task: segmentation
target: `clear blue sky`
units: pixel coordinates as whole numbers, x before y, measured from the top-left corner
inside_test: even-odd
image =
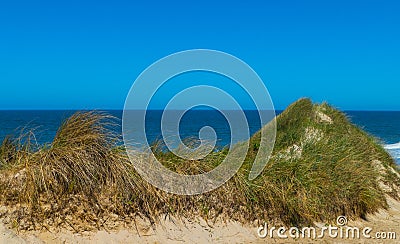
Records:
[[[306,96],[316,101],[327,101],[342,109],[369,110],[400,110],[399,90],[400,86],[400,1],[338,1],[204,1],[141,1],[137,4],[132,1],[17,1],[0,2],[0,80],[1,84],[0,109],[121,109],[132,83],[142,70],[159,58],[178,51],[196,48],[216,49],[233,54],[248,63],[259,74],[266,84],[277,108],[283,108],[296,99]]]

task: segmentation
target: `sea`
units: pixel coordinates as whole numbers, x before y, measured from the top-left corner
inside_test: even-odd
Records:
[[[39,146],[51,142],[62,122],[76,111],[68,110],[59,110],[55,111],[47,110],[34,111],[36,110],[22,111],[23,110],[13,111],[5,110],[0,112],[0,142],[8,135],[16,137],[29,134],[32,130],[31,137]],[[344,111],[351,121],[378,139],[383,146],[393,157],[400,166],[400,111]],[[205,126],[209,126],[213,128],[216,134],[217,139],[216,144],[221,148],[231,143],[230,128],[228,122],[222,114],[215,110],[190,110],[184,114],[180,121],[179,128],[180,137],[185,138],[198,137],[200,129]],[[163,111],[159,110],[150,110],[146,112],[146,133],[148,144],[162,138],[160,122]],[[244,112],[248,122],[249,134],[250,136],[262,127],[257,111],[248,110]],[[116,110],[106,111],[118,119],[122,119],[122,111]],[[121,133],[121,127],[115,127],[116,132]],[[278,114],[282,111],[275,111]],[[243,140],[248,138],[240,138]]]

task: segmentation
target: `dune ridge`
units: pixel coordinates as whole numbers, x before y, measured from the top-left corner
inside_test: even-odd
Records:
[[[354,221],[389,208],[388,199],[398,199],[400,180],[398,169],[394,161],[377,140],[349,122],[345,115],[328,104],[314,104],[308,99],[299,99],[277,117],[277,137],[272,156],[262,174],[253,181],[248,180],[248,175],[260,144],[260,131],[252,136],[244,164],[236,175],[220,188],[205,194],[193,196],[179,196],[162,192],[142,180],[127,157],[119,135],[114,134],[113,129],[119,122],[103,112],[81,112],[73,115],[62,124],[53,142],[49,145],[39,146],[35,145],[31,132],[24,139],[7,137],[0,146],[0,169],[1,219],[7,226],[18,231],[45,231],[56,232],[62,229],[77,233],[92,231],[117,230],[122,227],[136,230],[138,217],[154,228],[164,219],[169,217],[188,220],[200,218],[209,223],[221,223],[228,221],[254,226],[265,221],[288,226],[307,226],[319,222],[334,223],[337,216],[344,215]],[[210,170],[218,165],[227,153],[228,148],[213,152],[202,160],[182,160],[171,153],[162,151],[162,142],[153,144],[153,151],[165,166],[179,173],[195,174]],[[268,129],[268,123],[263,129]]]

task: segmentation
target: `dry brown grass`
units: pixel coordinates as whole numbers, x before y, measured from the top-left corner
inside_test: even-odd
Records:
[[[6,159],[4,165],[8,170],[3,173],[1,192],[3,204],[15,205],[19,204],[24,211],[30,214],[32,224],[37,220],[41,221],[58,214],[63,211],[68,211],[71,206],[70,202],[82,201],[82,207],[91,209],[101,214],[101,199],[106,192],[114,191],[114,196],[124,200],[130,198],[136,188],[132,172],[132,166],[116,146],[118,136],[114,134],[115,119],[103,113],[91,112],[74,114],[62,124],[53,141],[49,146],[42,147],[37,150],[23,146],[25,153],[16,161],[13,157],[18,148],[12,140],[8,138],[3,143],[1,156]]]

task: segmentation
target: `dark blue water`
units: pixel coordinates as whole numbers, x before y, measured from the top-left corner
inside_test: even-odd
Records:
[[[349,117],[352,122],[358,125],[365,130],[376,137],[381,140],[386,150],[395,158],[397,163],[400,164],[400,111],[394,111],[396,112],[388,111],[347,111],[346,113]]]
[[[199,132],[203,127],[208,126],[212,127],[216,133],[217,143],[216,141],[217,146],[222,147],[231,143],[231,130],[228,121],[221,112],[214,110],[188,110],[183,116],[179,124],[179,134],[182,139],[194,137],[198,139]],[[156,111],[148,111],[146,115],[146,133],[149,143],[160,138],[162,134],[160,121],[162,120],[163,111],[160,110]],[[243,111],[249,125],[249,130],[248,134],[243,130],[240,131],[241,134],[237,136],[237,140],[233,142],[243,141],[248,139],[247,135],[251,135],[260,130],[261,124],[258,112],[251,110]],[[241,112],[237,111],[230,111],[233,118],[237,118]]]
[[[18,136],[24,131],[28,131],[34,129],[37,142],[40,144],[49,143],[53,140],[57,130],[64,119],[68,118],[75,111],[0,111],[0,141],[7,135],[13,135]],[[380,139],[385,148],[396,158],[397,162],[400,163],[400,112],[352,111],[345,112],[353,122],[361,127],[371,134]],[[224,146],[230,143],[230,130],[229,125],[223,115],[217,111],[203,110],[191,110],[184,115],[181,121],[179,130],[181,138],[197,137],[200,129],[207,125],[213,128],[218,136],[217,145]],[[163,111],[148,111],[146,118],[146,132],[149,143],[161,137],[160,119]],[[244,111],[249,124],[249,131],[251,135],[261,128],[261,126],[257,111]],[[106,111],[117,118],[122,118],[122,111]]]
[[[53,139],[62,122],[76,111],[59,111],[41,110],[39,111],[0,111],[0,142],[7,135],[19,136],[21,133],[28,132],[33,129],[37,143],[40,144],[50,143]],[[216,144],[221,147],[230,144],[230,129],[229,124],[223,115],[219,111],[213,110],[190,110],[185,113],[180,122],[179,129],[181,139],[193,137],[197,137],[201,128],[205,126],[211,126],[215,131],[218,139]],[[162,110],[151,110],[146,112],[146,133],[149,144],[162,137],[160,122],[163,112]],[[257,111],[249,110],[250,111],[243,111],[249,124],[249,135],[253,134],[261,128],[259,116]],[[122,118],[122,111],[113,110],[105,112],[121,120]],[[122,128],[116,128],[120,134]],[[248,138],[242,137],[242,141]]]

